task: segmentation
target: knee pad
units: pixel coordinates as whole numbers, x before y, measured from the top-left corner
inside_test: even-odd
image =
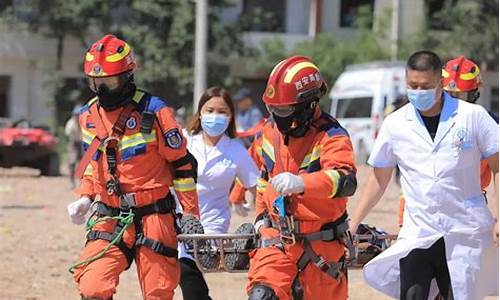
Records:
[[[261,284],[257,284],[252,287],[250,291],[248,300],[279,300],[275,293],[273,289],[268,286]]]

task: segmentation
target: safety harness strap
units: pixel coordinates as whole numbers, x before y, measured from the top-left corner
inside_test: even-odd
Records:
[[[134,218],[141,218],[144,216],[156,213],[160,214],[164,214],[172,212],[175,208],[175,200],[170,192],[168,195],[161,199],[160,199],[153,203],[145,206],[134,208]],[[117,216],[121,213],[121,208],[111,207],[102,202],[97,202],[96,211],[98,215],[103,216],[111,216],[109,217]]]
[[[101,122],[98,124],[96,124],[96,129],[99,128],[98,135],[95,136],[90,145],[85,152],[75,172],[75,177],[79,179],[83,176],[84,172],[90,161],[92,157],[101,145],[107,140],[108,140],[108,136],[103,127],[102,121],[98,115],[98,108],[96,103],[89,108],[97,114],[97,115],[94,119],[95,122]],[[129,103],[122,111],[119,116],[117,120],[113,126],[111,136],[118,138],[122,136],[125,130],[126,122],[135,108],[135,105]]]
[[[345,213],[339,218],[333,222],[327,223],[322,226],[321,230],[317,232],[304,234],[302,233],[296,233],[296,238],[299,240],[303,239],[310,242],[319,240],[324,241],[328,241],[341,240],[345,237],[345,232],[348,230],[349,226],[347,219],[348,217],[347,213]]]
[[[101,239],[110,242],[114,240],[123,226],[122,223],[120,227],[120,221],[115,228],[115,231],[112,233],[101,231],[89,231],[87,234],[87,241],[91,241]],[[128,262],[129,267],[132,262],[135,255],[134,249],[127,247],[125,243],[122,238],[115,244],[124,254]]]
[[[307,266],[311,262],[322,271],[326,273],[336,280],[340,277],[341,272],[345,272],[347,265],[345,261],[344,256],[342,256],[339,262],[328,262],[321,256],[315,253],[310,244],[307,240],[304,240],[304,250],[303,254],[299,260],[297,265],[299,272],[302,272]]]
[[[148,238],[142,233],[141,233],[136,236],[136,240],[135,245],[136,247],[145,246],[149,248],[156,253],[169,257],[173,257],[177,258],[178,256],[178,252],[176,249],[169,247],[166,246],[162,243],[158,241]]]

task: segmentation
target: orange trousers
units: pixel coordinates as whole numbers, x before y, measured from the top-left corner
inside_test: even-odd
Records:
[[[248,274],[247,293],[249,293],[253,286],[257,284],[262,284],[272,288],[280,300],[287,300],[291,299],[291,290],[293,282],[298,272],[297,263],[303,252],[302,244],[298,242],[292,246],[286,246],[285,252],[275,246],[253,250],[250,254],[250,268]],[[299,281],[302,287],[304,295],[303,300],[327,299],[332,300],[343,300],[347,299],[348,291],[347,278],[343,272],[338,279],[333,278],[310,262],[303,271],[300,272]],[[326,261],[333,262],[337,262],[344,254],[344,246],[337,241],[330,242],[316,241],[312,241],[311,245],[315,253],[323,257]]]
[[[148,300],[173,299],[174,291],[178,284],[180,277],[180,272],[177,257],[167,257],[156,253],[143,246],[136,249],[135,260],[143,298]],[[111,299],[116,291],[120,274],[129,266],[126,257],[118,247],[112,246],[108,252],[101,258],[87,265],[75,269],[74,278],[78,285],[80,295],[87,298]],[[162,242],[166,246],[177,249],[177,242],[173,214],[151,214],[143,217],[143,230],[146,237]],[[87,243],[79,260],[84,260],[94,256],[102,251],[110,242],[102,240],[94,240]],[[129,248],[135,241],[135,230],[132,224],[122,237]],[[113,232],[116,224],[115,220],[97,224],[93,230]]]

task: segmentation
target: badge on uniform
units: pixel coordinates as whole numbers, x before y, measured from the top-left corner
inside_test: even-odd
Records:
[[[135,117],[131,116],[133,117],[131,117],[127,120],[126,125],[128,129],[133,129],[137,126],[137,122]]]
[[[171,148],[174,149],[179,149],[182,144],[182,137],[178,129],[176,128],[169,131],[164,135],[166,144]]]

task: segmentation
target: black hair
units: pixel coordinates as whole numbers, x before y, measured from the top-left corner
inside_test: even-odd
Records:
[[[441,73],[442,66],[442,62],[439,56],[435,53],[431,51],[427,50],[421,50],[412,54],[409,58],[406,65],[407,70],[426,71],[430,71],[437,72]]]

